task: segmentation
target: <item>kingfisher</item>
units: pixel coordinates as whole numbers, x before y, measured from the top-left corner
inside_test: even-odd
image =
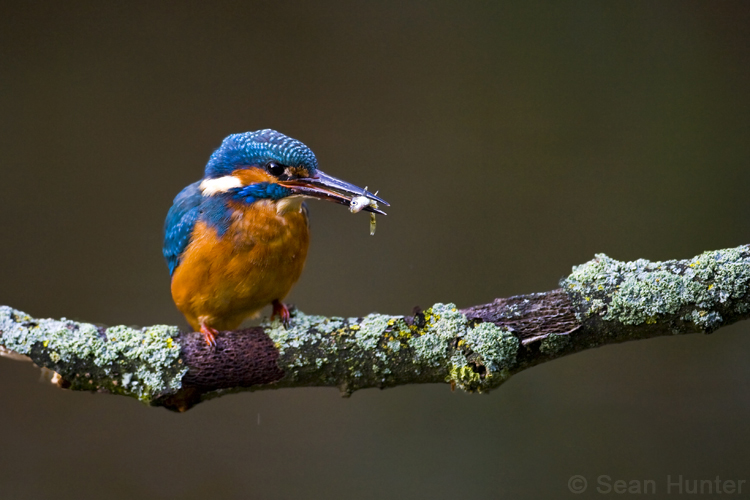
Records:
[[[218,331],[236,329],[246,318],[256,316],[268,303],[273,305],[272,317],[279,317],[284,324],[288,323],[291,314],[283,301],[302,273],[309,245],[308,211],[303,199],[315,198],[350,206],[352,198],[363,197],[374,201],[363,210],[386,215],[376,204],[390,205],[375,194],[322,172],[313,151],[301,142],[274,130],[263,130],[229,135],[209,158],[202,179],[184,188],[176,197],[166,217],[163,250],[171,277],[171,294],[176,305],[193,329],[201,332],[207,344],[213,348]]]

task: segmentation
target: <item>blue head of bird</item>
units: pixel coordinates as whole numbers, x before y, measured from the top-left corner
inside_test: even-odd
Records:
[[[250,203],[264,198],[276,201],[286,198],[318,198],[349,206],[353,196],[364,196],[387,206],[387,202],[361,188],[326,174],[318,169],[317,159],[311,149],[301,142],[271,129],[230,135],[212,155],[205,169],[204,179],[201,184],[202,193],[211,195],[219,193],[230,192],[235,199]],[[376,213],[384,213],[373,209]]]

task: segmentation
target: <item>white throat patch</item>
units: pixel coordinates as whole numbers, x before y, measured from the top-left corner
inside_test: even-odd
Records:
[[[201,182],[200,187],[201,191],[204,196],[211,196],[220,193],[226,192],[234,188],[238,188],[243,186],[242,182],[239,178],[232,175],[228,175],[222,177],[210,179],[206,179]]]
[[[276,202],[276,206],[277,214],[282,215],[291,212],[297,212],[301,211],[301,206],[304,200],[302,196],[290,196],[281,199]]]

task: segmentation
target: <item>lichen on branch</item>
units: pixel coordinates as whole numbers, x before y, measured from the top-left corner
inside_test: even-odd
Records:
[[[410,317],[372,314],[359,318],[313,316],[294,310],[289,326],[270,320],[257,327],[219,333],[215,347],[208,347],[199,332],[178,332],[177,327],[160,325],[139,329],[121,326],[107,328],[68,320],[35,319],[10,307],[0,306],[0,356],[31,359],[35,364],[56,371],[58,385],[67,388],[129,395],[149,404],[183,411],[202,401],[234,391],[313,386],[338,387],[345,396],[358,389],[420,383],[444,383],[471,392],[485,392],[500,385],[513,374],[540,363],[596,346],[663,335],[710,331],[750,316],[750,247],[746,246],[707,252],[691,259],[654,262],[643,259],[623,263],[600,253],[590,262],[574,267],[571,275],[561,281],[561,290],[497,299],[491,303],[458,310],[454,304],[438,303]]]
[[[473,324],[452,304],[438,303],[418,314],[413,320],[400,316],[373,314],[358,318],[311,316],[296,312],[288,328],[277,321],[263,324],[264,329],[279,350],[279,366],[285,373],[284,378],[277,382],[276,386],[338,386],[346,394],[365,387],[388,387],[408,383],[448,381],[468,391],[482,391],[498,385],[509,377],[519,345],[518,339],[509,332],[490,323]]]
[[[182,378],[189,369],[180,358],[180,348],[175,339],[179,333],[177,327],[160,325],[139,329],[122,326],[103,328],[87,323],[81,323],[69,320],[35,319],[24,313],[5,306],[0,306],[0,345],[17,354],[27,356],[40,366],[53,370],[61,376],[66,388],[107,392],[132,396],[146,403],[180,388]]]
[[[598,313],[605,321],[629,325],[654,324],[663,318],[678,315],[680,320],[694,324],[699,330],[709,333],[724,324],[724,315],[745,314],[749,310],[746,298],[750,284],[750,251],[746,245],[740,247],[706,252],[692,259],[657,262],[641,259],[631,262],[621,262],[599,253],[592,261],[573,268],[573,273],[560,283],[573,300],[579,320],[583,320]]]

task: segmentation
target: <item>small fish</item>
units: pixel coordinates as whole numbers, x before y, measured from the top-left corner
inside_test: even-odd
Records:
[[[352,198],[350,205],[350,213],[357,213],[369,206],[369,207],[377,209],[378,205],[376,201],[369,198],[365,196],[356,196]],[[370,234],[373,235],[375,234],[376,226],[376,218],[375,213],[370,212]],[[367,187],[365,187],[365,192],[367,192]],[[377,195],[377,191],[373,194]]]
[[[370,199],[365,196],[357,196],[353,197],[350,203],[350,213],[357,213],[364,209],[372,204],[377,208],[377,203]]]

